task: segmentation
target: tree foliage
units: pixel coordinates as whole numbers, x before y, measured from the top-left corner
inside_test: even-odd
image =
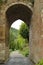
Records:
[[[24,47],[26,43],[25,44],[25,39],[20,35],[18,35],[18,37],[16,41],[17,41],[17,45],[20,50],[22,50]]]
[[[24,23],[22,23],[20,27],[19,33],[20,33],[22,37],[28,40],[29,40],[29,27]]]
[[[9,43],[9,47],[10,51],[19,50],[21,54],[25,55],[23,56],[28,56],[29,52],[28,44],[27,40],[26,40],[19,34],[19,30],[18,30],[11,28],[10,30],[10,34]]]
[[[17,36],[18,36],[18,30],[11,28],[10,31],[9,43],[9,48],[13,50],[15,49]]]

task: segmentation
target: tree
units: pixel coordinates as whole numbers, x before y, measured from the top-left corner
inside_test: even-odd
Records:
[[[22,37],[28,40],[29,40],[29,28],[28,30],[29,27],[24,23],[22,23],[20,27],[19,33],[20,33]]]

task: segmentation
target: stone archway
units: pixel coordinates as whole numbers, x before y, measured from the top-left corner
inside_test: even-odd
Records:
[[[30,23],[29,21],[31,20],[32,11],[29,7],[24,4],[20,3],[22,4],[15,4],[9,7],[7,11],[6,12],[6,16],[8,21],[10,21],[10,26],[13,22],[14,21],[18,19],[20,19],[24,21],[28,21],[26,22],[28,26]]]
[[[1,20],[2,22],[0,25],[1,28],[0,29],[2,28],[3,31],[4,29],[2,37],[3,39],[0,40],[2,40],[1,44],[3,47],[1,51],[4,53],[2,53],[3,57],[0,55],[2,57],[0,59],[2,62],[8,59],[9,57],[9,43],[8,45],[9,41],[9,30],[12,23],[16,20],[20,19],[24,21],[25,21],[25,22],[29,27],[32,15],[32,10],[28,4],[28,6],[24,3],[18,2],[20,3],[16,3],[10,4],[5,6],[6,5],[2,5],[4,6],[4,9],[2,8],[3,11],[1,12],[3,13],[2,16],[4,15],[4,18],[3,16]],[[3,42],[3,46],[2,44]],[[1,32],[2,32],[2,31],[1,30]],[[3,37],[4,37],[5,38],[3,38]]]
[[[30,25],[32,14],[32,10],[30,8],[23,4],[19,3],[20,4],[15,4],[9,7],[6,12],[6,21],[7,19],[6,24],[6,32],[7,30],[5,38],[6,38],[5,42],[6,40],[6,46],[8,46],[9,40],[8,42],[9,38],[9,30],[11,26],[11,24],[15,21],[19,19],[23,20],[28,26]],[[6,51],[6,53],[7,53],[7,52]],[[6,54],[6,56],[7,56],[7,55]]]
[[[9,0],[1,6],[1,10],[0,10],[0,62],[2,62],[5,61],[6,59],[8,59],[8,56],[9,56],[9,47],[8,47],[8,34],[10,33],[8,31],[9,31],[9,28],[13,21],[14,20],[18,19],[19,18],[26,22],[28,26],[30,24],[30,21],[31,21],[31,25],[30,25],[30,34],[29,34],[30,36],[29,36],[29,43],[30,43],[30,57],[36,64],[40,59],[43,58],[43,44],[42,43],[43,43],[43,0],[35,0],[35,3],[34,3],[34,11],[33,11],[34,13],[33,13],[33,16],[32,16],[32,8],[29,6],[29,0]],[[11,12],[14,12],[15,15],[12,15],[13,13],[11,13]],[[22,9],[19,11],[17,7],[19,7],[19,9]],[[31,21],[31,16],[32,16],[32,21]],[[16,8],[17,8],[17,11],[16,11]],[[16,4],[18,5],[16,6]],[[10,10],[12,11],[10,12]],[[14,11],[16,11],[15,13]],[[18,15],[18,13],[20,14]],[[10,14],[12,14],[10,15]],[[24,15],[22,16],[22,15]],[[14,18],[12,19],[12,18]],[[14,6],[15,5],[15,6]],[[13,8],[14,8],[14,9]],[[23,12],[24,11],[24,12]],[[22,13],[21,13],[22,12]],[[16,13],[17,13],[17,14]],[[12,15],[12,16],[11,16]],[[16,15],[17,15],[17,16]],[[11,23],[10,23],[11,22]]]

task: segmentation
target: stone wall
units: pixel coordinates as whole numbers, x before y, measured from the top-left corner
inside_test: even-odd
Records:
[[[5,26],[4,25],[0,25],[0,62],[2,59],[5,60]]]
[[[35,0],[33,13],[32,19],[30,27],[30,56],[32,60],[36,63],[41,59],[43,58],[43,0]]]

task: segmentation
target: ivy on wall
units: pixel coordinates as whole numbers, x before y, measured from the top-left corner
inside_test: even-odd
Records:
[[[0,4],[6,3],[8,1],[6,0],[0,0]]]
[[[0,4],[2,4],[2,0],[0,0]]]

